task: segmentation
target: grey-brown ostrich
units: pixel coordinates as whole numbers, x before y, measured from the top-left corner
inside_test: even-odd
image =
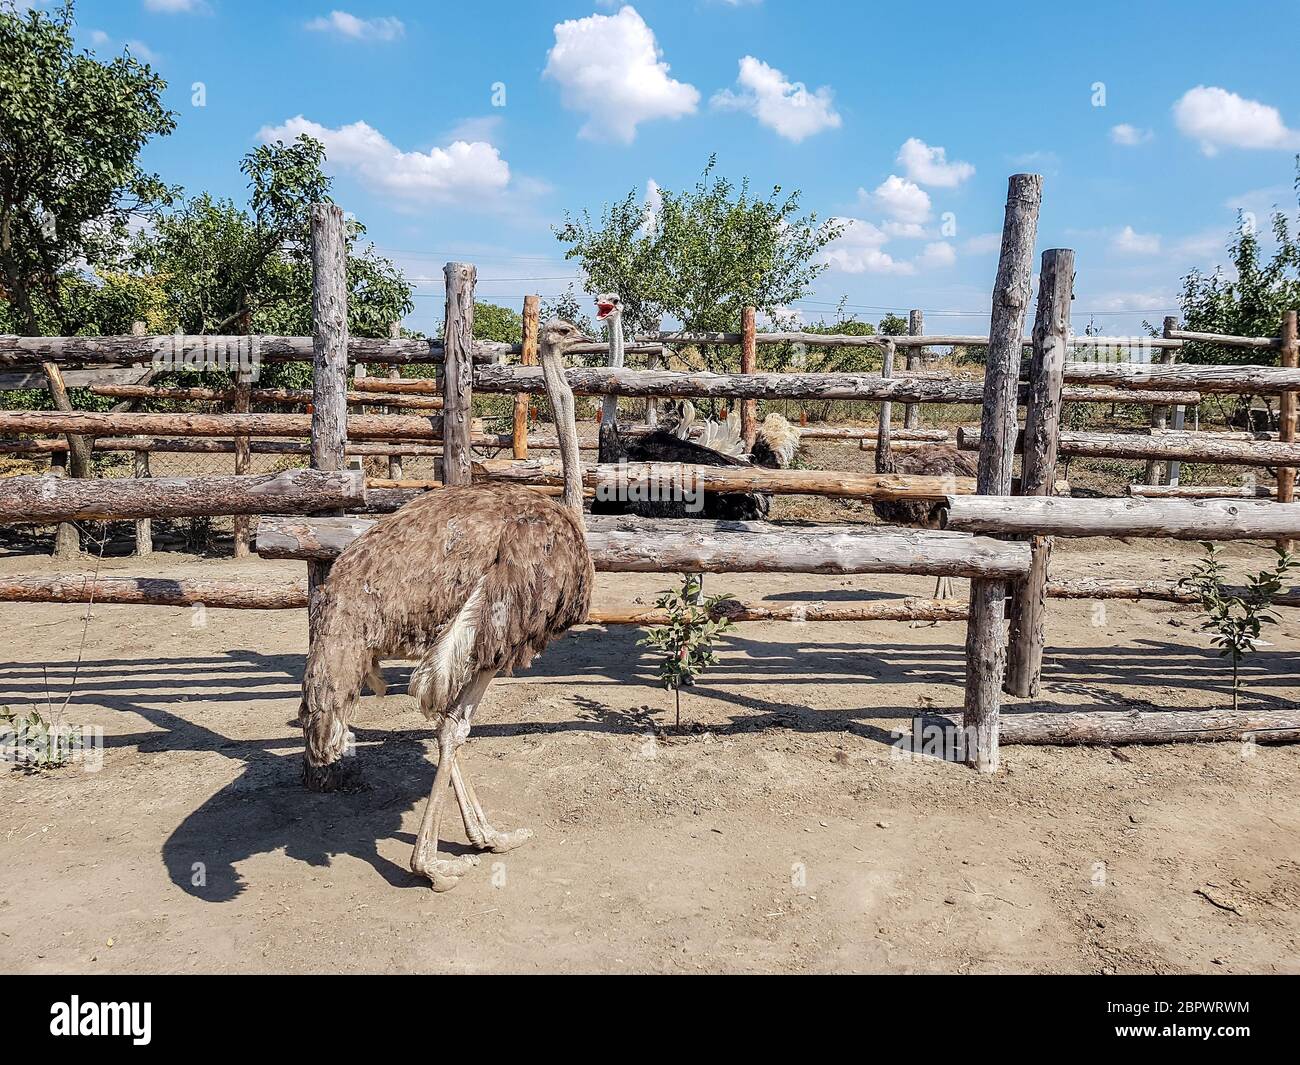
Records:
[[[552,320],[541,331],[540,354],[547,394],[555,414],[564,474],[563,504],[521,485],[479,484],[438,489],[413,502],[354,542],[341,554],[320,591],[318,623],[305,670],[301,716],[306,744],[304,780],[310,789],[329,790],[343,784],[348,725],[364,680],[382,695],[377,663],[384,657],[416,658],[408,691],[435,726],[439,751],[436,774],[411,859],[411,870],[429,878],[435,891],[448,890],[479,859],[474,856],[438,857],[439,830],[449,793],[454,794],[470,840],[477,848],[505,852],[531,838],[530,830],[499,831],[489,823],[456,753],[468,738],[474,714],[494,676],[528,664],[553,638],[586,619],[595,574],[584,536],[582,487],[573,399],[562,370],[562,354],[582,336],[568,321]]]

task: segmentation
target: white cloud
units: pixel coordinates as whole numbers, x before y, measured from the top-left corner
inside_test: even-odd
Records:
[[[842,234],[823,250],[822,259],[832,269],[847,273],[912,274],[914,270],[911,264],[897,260],[881,249],[888,240],[888,235],[878,227],[865,220],[845,217],[834,219],[844,227]]]
[[[1130,255],[1153,255],[1160,253],[1161,241],[1158,234],[1144,234],[1136,232],[1132,226],[1127,225],[1112,238],[1111,243],[1112,250],[1121,254]]]
[[[1209,87],[1201,85],[1189,90],[1173,105],[1174,120],[1179,130],[1187,136],[1198,141],[1204,155],[1215,155],[1221,147],[1268,149],[1300,149],[1300,132],[1287,127],[1278,109],[1270,105],[1245,98],[1219,87]]]
[[[1000,251],[1001,247],[1002,235],[997,232],[989,232],[968,238],[963,244],[963,250],[968,254],[987,254]]]
[[[367,123],[358,122],[335,129],[328,128],[297,115],[277,127],[266,127],[258,133],[260,141],[291,140],[304,133],[324,143],[331,168],[352,173],[368,187],[405,200],[484,205],[506,190],[511,181],[510,168],[495,147],[484,142],[453,141],[446,147],[435,147],[427,152],[403,152]]]
[[[201,13],[207,11],[207,6],[204,0],[144,0],[144,7],[149,11],[161,13]]]
[[[921,184],[939,187],[955,187],[975,174],[974,165],[961,161],[947,162],[945,148],[926,144],[918,138],[909,138],[900,148],[896,161],[904,167],[908,177]]]
[[[927,235],[925,227],[917,223],[890,221],[884,221],[881,227],[889,237],[900,239],[921,239]]]
[[[1086,303],[1099,311],[1139,313],[1176,309],[1176,299],[1169,294],[1157,291],[1153,292],[1126,292],[1107,294],[1087,299]]]
[[[945,241],[940,241],[927,244],[917,260],[917,265],[927,269],[948,267],[954,265],[957,259],[956,251],[951,244]]]
[[[124,44],[134,57],[148,64],[158,65],[161,57],[143,42],[135,39],[128,39]]]
[[[585,138],[631,143],[639,123],[659,118],[678,118],[695,112],[701,95],[694,87],[669,77],[669,65],[663,61],[654,33],[630,4],[611,16],[595,15],[555,24],[555,38],[544,73],[560,85],[565,106],[589,115],[579,134]]]
[[[869,195],[861,188],[858,193],[860,203],[870,203],[898,222],[919,224],[928,220],[931,210],[930,196],[917,185],[896,175],[891,175]]]
[[[334,10],[327,16],[318,17],[305,22],[305,28],[310,31],[329,33],[352,40],[388,42],[399,39],[405,33],[405,27],[401,20],[391,16],[368,18],[361,18],[345,11]]]
[[[760,123],[787,139],[797,143],[814,134],[841,125],[841,116],[834,110],[832,90],[827,85],[810,92],[802,82],[788,81],[783,72],[748,54],[740,60],[737,81],[740,92],[724,89],[715,94],[711,102],[714,108],[744,111],[753,114]]]
[[[1153,139],[1154,135],[1150,129],[1140,129],[1130,124],[1122,123],[1112,127],[1110,133],[1111,139],[1115,144],[1128,147],[1137,146]]]

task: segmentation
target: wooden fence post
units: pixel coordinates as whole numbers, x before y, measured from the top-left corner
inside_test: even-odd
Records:
[[[1297,311],[1291,310],[1284,314],[1281,330],[1280,366],[1294,369],[1300,362],[1300,341],[1297,324]],[[1279,442],[1295,442],[1297,427],[1297,392],[1281,392],[1279,407]],[[1296,473],[1295,467],[1279,467],[1277,471],[1277,502],[1293,502]],[[1278,543],[1280,549],[1288,551],[1292,549],[1292,541],[1285,540]]]
[[[237,366],[231,412],[247,414],[251,409],[252,373],[241,366]],[[251,470],[251,441],[247,435],[235,435],[234,440],[234,474],[248,474]],[[250,522],[248,516],[237,516],[233,519],[234,533],[234,558],[244,558],[250,554],[249,532]],[[246,312],[239,318],[241,334],[247,335],[251,333],[250,315]]]
[[[152,553],[153,548],[151,519],[146,518],[135,520],[135,552],[137,556],[146,556]],[[148,451],[135,451],[133,457],[133,473],[136,478],[146,478],[150,476],[150,459]],[[135,320],[132,324],[132,335],[139,336],[147,335],[147,323]]]
[[[993,293],[982,412],[977,491],[989,495],[1009,495],[1017,434],[1017,399],[1025,317],[1031,283],[1033,251],[1042,192],[1042,175],[1018,174],[1010,177],[999,263]],[[995,773],[999,765],[999,718],[1002,683],[1006,664],[1005,579],[974,579],[971,586],[966,646],[966,674],[963,725],[966,762],[982,772]]]
[[[388,459],[389,478],[395,480],[401,480],[403,476],[403,462],[401,453],[394,452]],[[400,322],[390,322],[388,334],[391,339],[400,338]],[[394,364],[389,371],[388,376],[390,380],[400,380],[401,376],[400,366]],[[384,413],[392,413],[392,408],[384,407]]]
[[[884,400],[879,403],[877,430],[875,460],[875,467],[878,472],[887,468],[887,459],[890,454],[892,443],[892,401]],[[894,343],[888,340],[882,348],[882,358],[881,377],[885,379],[892,378],[896,351]],[[860,447],[866,444],[864,440]]]
[[[1166,406],[1153,406],[1151,414],[1150,426],[1154,429],[1163,429],[1167,428],[1170,407]],[[1156,485],[1162,483],[1160,459],[1149,459],[1145,471],[1145,483],[1149,485]],[[1171,350],[1162,350],[1157,357],[1157,363],[1164,365],[1172,364],[1175,353]],[[1164,329],[1165,333],[1176,326],[1176,318],[1168,315],[1164,321]]]
[[[444,269],[446,294],[444,334],[443,393],[444,398],[442,480],[445,486],[469,485],[472,479],[471,433],[473,370],[473,327],[476,269],[472,264],[449,262]]]
[[[346,252],[343,210],[335,204],[315,204],[311,212],[313,283],[313,410],[311,422],[311,466],[315,469],[334,472],[345,470],[347,436],[346,405],[348,338]],[[318,621],[318,593],[329,572],[329,562],[308,562],[309,638],[314,637]]]
[[[915,403],[908,403],[905,408],[904,429],[914,429],[920,427],[920,405]],[[914,336],[923,334],[923,312],[918,309],[914,309],[909,312],[909,324],[908,329],[909,335]],[[909,347],[906,356],[906,369],[910,371],[920,369],[923,363],[922,356],[922,349]]]
[[[1070,325],[1070,303],[1073,291],[1074,251],[1069,249],[1052,249],[1042,254],[1026,414],[1021,476],[1021,495],[1053,495],[1060,434],[1061,396]],[[1039,691],[1045,634],[1046,592],[1052,537],[1031,537],[1031,567],[1027,578],[1013,587],[1011,598],[1011,633],[1005,692],[1020,697],[1035,697]]]
[[[527,294],[524,299],[522,319],[521,352],[520,363],[525,366],[538,366],[538,349],[540,322],[540,297],[536,294]],[[513,419],[513,457],[518,460],[528,459],[529,410],[533,396],[529,393],[516,393],[514,398]]]
[[[756,309],[751,306],[746,306],[742,309],[741,329],[740,374],[754,374],[757,368]],[[752,450],[757,435],[757,401],[752,398],[741,401],[740,416],[741,433],[745,443],[746,450]]]

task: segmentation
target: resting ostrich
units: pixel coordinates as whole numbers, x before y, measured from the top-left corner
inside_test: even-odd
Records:
[[[595,575],[585,539],[573,396],[564,378],[561,356],[582,334],[567,321],[551,320],[541,334],[540,355],[547,393],[556,418],[564,476],[563,504],[521,485],[487,484],[451,487],[428,493],[358,539],[340,555],[320,591],[316,632],[307,661],[300,715],[306,742],[304,783],[317,791],[341,785],[348,724],[364,680],[382,695],[378,664],[383,657],[417,657],[408,691],[435,726],[439,750],[436,773],[411,860],[412,871],[429,878],[435,891],[448,890],[479,858],[438,856],[438,833],[449,793],[453,793],[473,846],[502,853],[530,839],[530,830],[499,831],[490,824],[456,755],[468,738],[474,713],[494,676],[528,664],[552,639],[586,619]]]
[[[598,461],[604,465],[626,462],[654,462],[717,466],[788,466],[798,445],[798,433],[780,415],[769,415],[756,442],[752,462],[746,458],[737,416],[721,424],[704,422],[702,443],[690,438],[695,426],[695,409],[689,401],[672,404],[660,414],[661,423],[648,430],[620,427],[617,415],[617,396],[606,396],[602,404]],[[594,514],[635,514],[646,517],[752,520],[767,517],[771,499],[762,493],[704,493],[702,509],[692,509],[687,499],[647,500],[596,500],[591,508]],[[609,325],[610,366],[623,366],[622,300],[614,293],[597,296],[597,319]]]
[[[875,463],[877,473],[939,476],[974,476],[977,472],[977,458],[950,445],[929,444],[895,455],[892,447],[891,430],[892,403],[881,402]],[[939,529],[941,503],[934,501],[872,499],[873,510],[880,521],[890,524],[932,529]],[[935,593],[936,598],[947,598],[953,595],[951,577],[938,577]],[[892,367],[887,353],[883,374],[886,378],[891,376]]]

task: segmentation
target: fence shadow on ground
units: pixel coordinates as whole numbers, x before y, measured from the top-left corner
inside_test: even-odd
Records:
[[[175,886],[198,899],[219,904],[237,897],[246,887],[236,865],[258,855],[279,851],[320,869],[345,855],[367,862],[392,885],[425,889],[425,881],[381,853],[380,843],[412,841],[402,826],[404,816],[427,796],[435,768],[425,746],[433,734],[408,705],[393,708],[390,726],[356,728],[365,790],[351,794],[313,795],[299,782],[301,738],[290,725],[296,710],[304,656],[240,650],[213,656],[12,663],[0,664],[0,705],[46,709],[47,696],[57,710],[75,671],[78,679],[63,719],[77,722],[79,707],[133,714],[151,728],[104,738],[108,749],[136,749],[141,754],[212,753],[240,764],[241,772],[187,815],[162,845],[162,857]],[[711,730],[730,733],[781,729],[813,734],[848,733],[891,747],[898,737],[886,722],[905,732],[916,715],[959,708],[963,655],[956,643],[899,644],[893,641],[844,641],[805,647],[797,640],[761,641],[733,633],[725,643],[721,664],[693,694],[708,700]],[[638,630],[589,628],[570,634],[519,676],[534,683],[594,687],[595,692],[569,694],[561,719],[494,721],[490,699],[474,735],[503,738],[581,730],[635,738],[668,721],[652,661],[636,644]],[[1054,701],[1055,693],[1075,695],[1102,709],[1178,709],[1176,696],[1152,703],[1149,688],[1192,688],[1229,698],[1230,682],[1223,663],[1210,651],[1148,639],[1128,648],[1048,648],[1045,666],[1045,699],[1008,705],[1005,711],[1070,712],[1080,704]],[[774,696],[773,685],[860,684],[868,680],[897,685],[946,683],[942,707],[899,702],[821,709]],[[1252,701],[1278,701],[1271,689],[1300,687],[1300,665],[1290,651],[1265,650],[1254,655],[1243,673]],[[216,703],[268,710],[282,731],[273,737],[256,727],[249,738],[230,736],[202,722],[203,707]],[[408,667],[392,665],[385,671],[395,691],[403,691]],[[617,684],[628,698],[611,697]]]

